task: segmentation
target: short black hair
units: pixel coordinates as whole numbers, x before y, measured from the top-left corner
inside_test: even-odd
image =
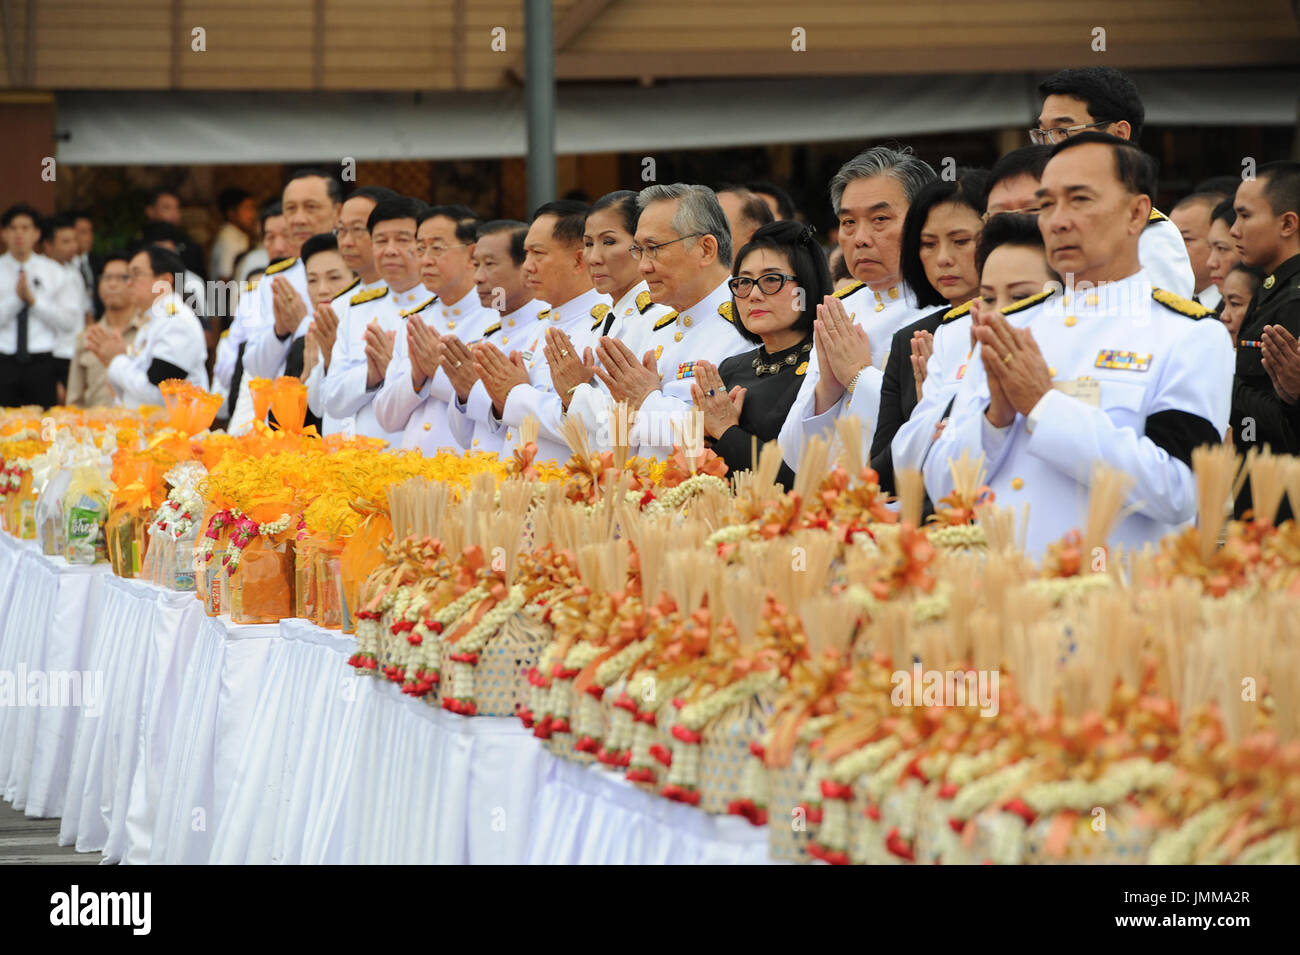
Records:
[[[141,246],[150,245],[161,242],[169,241],[179,245],[186,243],[187,237],[183,230],[179,227],[169,222],[160,220],[148,220],[141,226]]]
[[[1289,160],[1279,160],[1266,163],[1258,167],[1256,172],[1257,178],[1264,181],[1264,197],[1275,215],[1279,216],[1289,212],[1300,214],[1300,162]]]
[[[631,190],[616,190],[601,197],[592,204],[585,214],[589,217],[593,213],[610,209],[614,209],[622,220],[622,224],[629,235],[634,235],[639,217],[639,211],[636,200],[636,193]]]
[[[151,270],[155,276],[166,275],[173,283],[173,290],[183,281],[183,277],[186,271],[185,265],[178,254],[162,246],[149,244],[140,248],[133,254],[145,253],[149,260]]]
[[[455,235],[459,242],[469,245],[476,242],[481,219],[472,208],[464,204],[427,205],[418,219],[418,224],[422,224],[429,219],[439,217],[450,219],[456,224]]]
[[[959,168],[952,180],[939,178],[923,186],[911,203],[904,220],[900,254],[901,275],[904,281],[916,297],[919,306],[940,306],[949,304],[948,300],[931,285],[920,257],[921,235],[931,211],[939,205],[954,204],[970,208],[977,218],[982,217],[986,207],[989,172],[981,169]]]
[[[479,224],[476,232],[475,241],[487,235],[504,232],[508,232],[510,237],[509,246],[509,251],[512,261],[516,267],[522,267],[526,256],[525,241],[528,229],[527,224],[517,220],[498,219]]]
[[[803,334],[811,333],[817,305],[834,290],[825,255],[813,236],[812,230],[801,223],[789,220],[779,220],[761,226],[733,258],[732,275],[736,276],[746,257],[752,252],[765,249],[785,255],[788,259],[798,287],[803,290],[805,309],[792,328]],[[736,330],[749,341],[761,345],[762,337],[749,331],[743,323],[733,294],[732,305]]]
[[[724,193],[731,193],[737,196],[741,202],[741,212],[744,218],[761,226],[777,220],[771,209],[759,194],[745,186],[735,185],[725,185],[715,190],[715,195],[720,196]]]
[[[1193,193],[1217,193],[1226,197],[1232,197],[1241,181],[1240,176],[1230,175],[1221,175],[1208,178],[1196,184]]]
[[[761,180],[756,180],[746,184],[746,188],[755,193],[761,195],[770,196],[776,200],[779,218],[787,220],[793,220],[797,218],[797,211],[791,196],[787,191],[771,181]]]
[[[588,213],[588,204],[575,200],[562,199],[542,204],[533,213],[530,222],[536,222],[540,217],[548,215],[555,216],[556,220],[553,229],[553,237],[571,246],[582,244],[586,217]]]
[[[1179,199],[1169,211],[1173,212],[1180,208],[1200,203],[1206,204],[1211,211],[1224,199],[1224,193],[1209,191],[1195,191]]]
[[[1235,223],[1236,216],[1234,202],[1234,196],[1230,196],[1215,206],[1211,214],[1211,225],[1216,221],[1223,221],[1230,229]]]
[[[367,220],[367,230],[372,233],[377,224],[386,221],[411,218],[417,225],[422,221],[423,205],[420,201],[414,198],[405,196],[399,196],[395,199],[387,200],[377,203],[370,213]]]
[[[102,277],[102,269],[110,262],[117,261],[121,261],[129,264],[132,255],[124,249],[115,249],[109,251],[103,255],[100,265],[100,273]]]
[[[85,219],[93,223],[94,219],[89,210],[82,208],[67,210],[67,214],[76,222]]]
[[[1025,175],[1031,176],[1034,180],[1041,180],[1043,171],[1052,152],[1052,146],[1044,144],[1020,147],[1009,152],[996,161],[989,172],[988,193],[999,183]]]
[[[27,216],[30,220],[34,227],[40,228],[42,216],[36,209],[27,203],[19,202],[8,207],[0,217],[0,227],[7,228],[11,225],[14,219],[20,216]]]
[[[1038,85],[1038,92],[1044,99],[1050,95],[1068,96],[1083,101],[1094,121],[1112,123],[1126,120],[1131,128],[1130,140],[1136,143],[1140,139],[1145,117],[1145,110],[1136,86],[1128,75],[1112,67],[1100,66],[1062,69]]]
[[[1117,178],[1131,194],[1144,195],[1153,198],[1155,194],[1157,170],[1156,161],[1132,142],[1104,133],[1089,131],[1068,138],[1052,148],[1051,159],[1067,150],[1090,144],[1099,144],[1111,147]]]
[[[336,236],[332,233],[321,233],[309,237],[303,244],[301,248],[299,258],[305,265],[309,258],[322,252],[339,250]]]
[[[171,196],[177,199],[179,204],[180,198],[178,194],[175,190],[168,188],[155,188],[150,190],[146,194],[147,199],[146,208],[155,205],[161,196]]]
[[[1229,275],[1235,272],[1241,272],[1249,279],[1251,286],[1252,296],[1257,292],[1266,276],[1263,270],[1246,265],[1238,261],[1228,272]]]
[[[47,242],[53,240],[57,231],[64,229],[75,229],[76,220],[70,215],[66,213],[57,213],[46,218],[40,223],[41,235],[42,240]]]
[[[272,199],[263,205],[260,212],[260,224],[263,231],[265,231],[266,223],[269,218],[275,217],[283,215],[283,208],[280,199]]]
[[[842,249],[837,246],[830,251],[828,258],[828,265],[833,283],[848,279],[854,279],[848,268]]]
[[[1045,253],[1045,244],[1036,216],[1017,213],[1006,213],[992,217],[985,223],[976,246],[975,257],[976,268],[981,275],[987,259],[994,250],[1005,245],[1037,249]]]
[[[238,187],[227,187],[220,192],[217,202],[219,210],[223,217],[236,210],[243,202],[252,197],[248,191]]]
[[[363,186],[354,190],[346,196],[344,201],[356,198],[368,198],[376,204],[391,199],[400,198],[400,194],[393,190],[382,186]]]
[[[322,178],[326,183],[328,197],[334,203],[341,203],[344,199],[342,183],[339,179],[323,169],[316,167],[305,167],[294,170],[284,181],[284,186],[298,179],[311,178]]]

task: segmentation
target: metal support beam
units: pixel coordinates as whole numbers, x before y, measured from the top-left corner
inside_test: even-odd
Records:
[[[555,146],[555,122],[556,104],[553,17],[551,0],[525,0],[525,73],[524,77],[528,143],[527,168],[527,194],[530,213],[540,205],[555,199],[556,177]]]

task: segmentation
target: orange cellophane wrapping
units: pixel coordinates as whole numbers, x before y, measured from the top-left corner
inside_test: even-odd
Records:
[[[384,560],[383,546],[391,542],[393,531],[391,521],[386,513],[371,512],[344,546],[340,558],[340,565],[343,597],[354,616],[360,607],[361,589],[367,578]]]
[[[307,389],[305,384],[297,378],[289,376],[281,376],[274,380],[270,391],[269,406],[280,429],[295,434],[302,434],[307,410]]]
[[[271,400],[273,384],[272,380],[260,378],[252,378],[249,382],[250,393],[254,407],[254,422],[265,422]]]
[[[328,549],[318,549],[316,553],[318,594],[317,601],[317,624],[327,629],[340,629],[342,625],[341,564],[340,553],[341,549],[336,546]]]
[[[243,551],[235,572],[230,579],[230,614],[235,624],[260,624],[275,623],[294,615],[294,547],[292,542],[277,543],[259,536],[253,538]]]
[[[325,535],[314,534],[302,536],[295,541],[295,616],[321,625],[320,614],[320,596],[323,584],[319,577],[321,570],[321,555],[327,553],[339,554],[342,545]]]
[[[150,517],[129,506],[122,506],[111,512],[105,523],[104,532],[109,559],[114,575],[125,578],[137,578],[144,561],[147,550],[147,528]]]

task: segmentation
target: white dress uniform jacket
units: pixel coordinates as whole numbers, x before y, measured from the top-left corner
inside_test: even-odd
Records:
[[[107,376],[122,406],[131,407],[143,404],[163,405],[160,388],[149,380],[148,371],[156,358],[185,370],[187,381],[206,391],[209,384],[206,369],[207,349],[201,321],[179,296],[172,292],[157,299],[148,314],[148,322],[137,334],[127,354],[115,356],[108,366]]]
[[[399,338],[384,383],[374,401],[376,418],[384,429],[402,432],[401,447],[418,449],[430,457],[440,449],[459,450],[458,442],[448,420],[448,404],[455,399],[454,387],[441,368],[417,392],[412,386],[412,369],[407,336],[403,333]],[[472,289],[459,300],[448,305],[434,296],[407,320],[420,319],[441,336],[456,334],[466,341],[477,341],[485,329],[496,323],[498,313],[482,307],[476,291]]]
[[[1130,509],[1114,531],[1111,542],[1137,549],[1190,522],[1196,513],[1196,486],[1190,466],[1192,448],[1222,439],[1228,424],[1235,354],[1225,328],[1200,306],[1152,286],[1144,270],[1089,293],[1052,294],[1023,314],[1052,374],[1054,386],[1027,415],[1019,415],[1004,429],[993,428],[984,414],[991,399],[978,348],[967,371],[971,383],[962,389],[947,425],[928,455],[923,471],[930,498],[937,501],[953,491],[949,462],[968,450],[972,459],[984,453],[988,479],[998,504],[1020,509],[1030,503],[1025,550],[1035,555],[1085,521],[1091,470],[1099,460],[1130,475],[1134,480],[1125,505]]]
[[[247,345],[244,357],[245,376],[273,379],[282,374],[293,337],[306,333],[302,323],[293,334],[281,340],[275,332],[273,288],[277,278],[285,278],[307,307],[308,317],[311,310],[306,278],[305,266],[300,259],[295,258],[275,264],[267,269],[254,292],[248,324]]]
[[[842,301],[851,319],[868,334],[873,362],[859,376],[851,396],[846,390],[837,403],[818,416],[815,412],[815,394],[820,375],[816,346],[809,355],[807,377],[800,389],[778,437],[783,459],[788,466],[797,470],[807,440],[814,435],[829,439],[834,433],[836,420],[843,415],[855,415],[863,422],[863,449],[870,448],[879,411],[883,374],[893,336],[901,328],[931,313],[933,308],[917,306],[914,294],[902,283],[879,293],[861,282],[834,293]]]
[[[1153,208],[1148,223],[1139,239],[1139,262],[1153,286],[1160,288],[1186,299],[1191,299],[1195,293],[1195,278],[1185,242],[1177,226],[1163,214]]]
[[[385,429],[376,420],[372,402],[383,384],[382,380],[372,388],[368,388],[368,365],[365,352],[365,329],[373,322],[384,331],[395,333],[394,350],[405,335],[405,316],[428,302],[432,294],[418,283],[404,292],[394,292],[386,284],[369,292],[352,295],[346,316],[341,318],[331,356],[330,370],[322,382],[323,405],[326,412],[336,419],[353,419],[354,434],[385,439],[391,447],[398,447],[402,433],[400,429]]]
[[[74,340],[77,333],[84,325],[84,311],[82,305],[84,287],[79,276],[53,260],[34,253],[21,265],[10,252],[0,255],[0,355],[16,355],[18,316],[25,304],[17,294],[17,284],[20,267],[26,276],[34,301],[28,310],[27,347],[29,354],[52,354],[68,335]]]
[[[329,414],[324,407],[324,381],[327,374],[324,359],[328,356],[321,356],[305,380],[309,411],[321,419],[321,436],[347,431],[352,428],[352,418],[339,418]],[[350,307],[351,297],[383,286],[383,282],[378,280],[372,283],[364,283],[357,278],[330,300],[330,306],[341,325]],[[313,318],[314,307],[304,321],[308,329]],[[332,362],[332,349],[329,357]]]

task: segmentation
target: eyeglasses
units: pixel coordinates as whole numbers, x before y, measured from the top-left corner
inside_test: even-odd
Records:
[[[346,235],[350,235],[356,240],[361,240],[369,235],[369,231],[365,225],[357,225],[350,227],[351,228],[340,225],[335,227],[332,231],[336,237],[341,238]]]
[[[1059,127],[1048,129],[1032,128],[1028,131],[1032,143],[1036,145],[1056,145],[1076,133],[1087,129],[1106,126],[1110,125],[1112,121],[1101,121],[1097,122],[1066,127]]]
[[[657,261],[659,251],[665,247],[688,239],[705,235],[705,233],[691,233],[669,241],[653,245],[640,246],[634,243],[629,248],[629,252],[635,260],[640,260],[643,253],[647,255],[651,261]]]
[[[441,257],[449,252],[452,248],[465,248],[467,244],[457,244],[449,246],[438,244],[430,244],[417,242],[415,246],[415,252],[420,256],[430,255],[436,258]]]
[[[768,273],[760,276],[756,279],[745,277],[736,277],[729,280],[727,284],[734,296],[738,298],[748,298],[756,284],[764,295],[773,295],[779,292],[787,282],[797,281],[797,276],[781,273]]]

